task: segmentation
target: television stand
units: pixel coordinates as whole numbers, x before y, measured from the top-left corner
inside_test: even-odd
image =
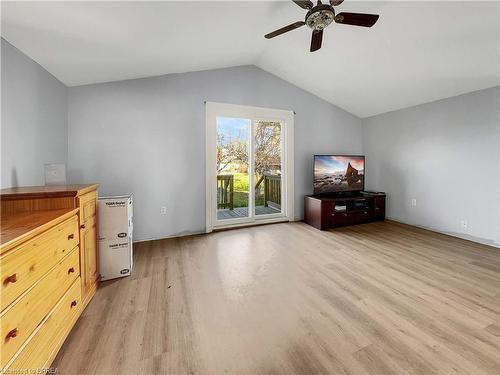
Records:
[[[352,225],[371,222],[385,220],[385,193],[365,192],[360,192],[347,195],[340,194],[322,195],[309,195],[304,197],[304,218],[306,223],[318,229],[323,230],[344,226]]]

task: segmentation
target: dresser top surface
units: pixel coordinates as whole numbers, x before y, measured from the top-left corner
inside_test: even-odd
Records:
[[[98,185],[96,184],[72,184],[68,185],[40,186],[31,186],[7,188],[0,190],[0,198],[2,199],[17,198],[15,199],[34,197],[51,197],[74,196],[78,196],[97,189]]]
[[[59,209],[55,210],[48,210],[18,213],[10,215],[4,215],[0,216],[0,226],[1,230],[0,239],[0,254],[4,253],[14,247],[28,240],[42,232],[54,226],[72,216],[77,214],[79,209]]]

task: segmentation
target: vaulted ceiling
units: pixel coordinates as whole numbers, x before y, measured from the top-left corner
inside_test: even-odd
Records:
[[[380,19],[373,28],[365,28],[333,24],[325,30],[322,49],[314,53],[309,52],[311,32],[306,26],[270,40],[264,39],[263,34],[304,18],[305,10],[288,1],[238,1],[98,2],[2,2],[2,37],[36,61],[65,84],[70,86],[241,65],[253,64],[290,82],[360,117],[364,117],[489,87],[500,85],[500,2],[451,1],[435,2],[388,2],[347,0],[336,10],[380,14]]]

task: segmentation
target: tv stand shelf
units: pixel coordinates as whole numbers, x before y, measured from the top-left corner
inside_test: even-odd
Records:
[[[310,195],[304,197],[305,222],[320,230],[370,222],[384,220],[385,218],[385,193],[363,192],[350,195]]]

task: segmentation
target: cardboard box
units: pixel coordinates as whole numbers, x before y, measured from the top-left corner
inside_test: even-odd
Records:
[[[132,237],[133,228],[133,224],[132,220],[133,216],[133,200],[132,196],[118,196],[114,197],[99,197],[99,241],[107,241]]]
[[[132,243],[130,238],[126,238],[122,240],[99,241],[99,251],[101,280],[105,281],[106,280],[122,277],[131,275],[133,264],[132,255],[133,257],[132,248]]]
[[[132,242],[133,234],[133,199],[131,195],[128,196],[99,197],[99,261],[101,280],[107,280],[130,275],[133,267],[133,246]]]

